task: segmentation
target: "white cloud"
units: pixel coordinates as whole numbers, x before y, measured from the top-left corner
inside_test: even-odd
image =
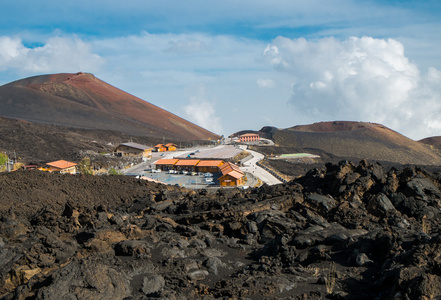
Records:
[[[210,50],[210,47],[203,41],[192,38],[188,38],[184,40],[172,40],[168,42],[169,47],[163,50],[165,51],[163,52],[169,53],[173,53],[192,54],[201,52],[205,52]]]
[[[204,86],[198,86],[197,89],[196,94],[190,97],[189,104],[184,107],[184,113],[186,118],[190,121],[200,126],[213,132],[218,134],[223,133],[223,130],[220,119],[216,114],[216,110],[214,101],[207,100],[206,90]]]
[[[385,40],[368,37],[352,37],[342,41],[332,38],[325,38],[313,42],[302,39],[290,39],[278,37],[264,50],[264,55],[275,70],[282,72],[291,77],[294,84],[290,102],[295,112],[294,122],[313,122],[327,120],[361,120],[381,123],[408,136],[421,138],[430,135],[441,135],[441,125],[438,121],[441,111],[440,72],[432,68],[427,75],[421,75],[416,65],[410,62],[404,54],[404,48],[402,44],[392,39]]]
[[[40,73],[88,71],[89,72],[97,70],[104,62],[103,58],[96,54],[92,53],[90,45],[75,36],[71,37],[53,37],[48,39],[43,46],[31,48],[25,46],[20,38],[4,36],[0,38],[0,70],[13,70],[22,75],[31,75]]]
[[[62,36],[61,32],[55,37],[43,40],[33,40],[39,47],[30,47],[18,37],[0,37],[0,73],[20,77],[45,73],[85,71],[92,72],[99,78],[154,104],[167,109],[217,133],[227,134],[244,129],[258,129],[266,125],[272,125],[280,128],[319,121],[334,120],[354,120],[379,122],[410,137],[422,138],[431,135],[441,135],[441,125],[437,116],[441,113],[441,75],[437,69],[432,68],[422,73],[415,63],[406,57],[403,44],[393,39],[384,40],[367,37],[346,39],[326,38],[313,40],[278,37],[268,47],[261,41],[221,35],[197,34],[154,34],[143,32],[141,34],[85,41],[76,36]],[[204,87],[194,93],[194,86]]]
[[[275,86],[275,82],[271,79],[258,79],[257,81],[257,85],[261,88],[274,88]]]

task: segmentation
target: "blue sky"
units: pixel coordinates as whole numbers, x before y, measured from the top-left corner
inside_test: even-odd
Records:
[[[113,1],[105,0],[63,2],[17,0],[0,3],[0,84],[34,75],[63,72],[91,72],[100,79],[215,132],[226,135],[245,129],[257,130],[266,125],[282,128],[322,121],[343,120],[378,122],[414,139],[441,134],[441,29],[441,1],[294,1],[232,1],[148,1],[142,0]]]

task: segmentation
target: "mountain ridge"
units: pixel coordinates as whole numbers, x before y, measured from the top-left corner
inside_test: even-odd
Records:
[[[156,137],[165,136],[176,139],[187,140],[218,139],[219,135],[211,132],[150,103],[130,94],[103,81],[89,73],[78,72],[41,75],[21,79],[4,85],[0,87],[0,105],[5,108],[0,114],[2,116],[17,119],[21,119],[33,122],[91,129],[99,129],[119,131],[133,135],[150,135]]]
[[[258,132],[263,135],[272,139],[279,148],[275,147],[260,147],[261,150],[269,154],[279,153],[281,151],[308,152],[329,158],[354,159],[366,159],[374,161],[384,161],[403,164],[428,165],[441,165],[441,157],[439,152],[434,150],[431,146],[411,139],[381,124],[365,122],[343,121],[330,121],[290,127],[285,129],[279,129],[264,127]]]

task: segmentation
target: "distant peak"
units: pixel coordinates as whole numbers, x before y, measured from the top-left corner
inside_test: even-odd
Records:
[[[365,122],[347,121],[330,121],[326,122],[320,122],[307,125],[298,125],[287,129],[298,131],[315,132],[336,132],[351,131],[364,128],[385,127],[381,125],[376,123]]]
[[[74,75],[78,76],[82,76],[80,75],[90,77],[92,78],[95,78],[94,74],[91,73],[79,72]]]

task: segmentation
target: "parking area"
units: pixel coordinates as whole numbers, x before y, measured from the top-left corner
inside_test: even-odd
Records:
[[[220,176],[215,174],[211,176],[206,175],[202,173],[196,174],[183,174],[164,172],[160,172],[142,171],[139,175],[153,179],[169,185],[176,185],[189,188],[197,188],[214,187],[219,185],[218,178]]]
[[[187,158],[190,156],[191,158],[212,159],[230,159],[238,154],[243,151],[241,148],[231,145],[223,145],[212,148],[201,148],[194,151],[188,151],[184,153],[179,153],[173,157],[180,158]]]
[[[222,146],[212,147],[187,149],[184,151],[178,151],[158,153],[158,152],[153,153],[153,159],[131,167],[123,171],[124,174],[130,176],[139,176],[146,177],[170,185],[176,185],[188,188],[193,188],[197,189],[204,188],[220,188],[218,178],[223,175],[221,173],[215,174],[211,177],[206,177],[206,174],[196,173],[184,174],[165,171],[157,172],[157,170],[151,171],[152,169],[156,169],[155,162],[159,159],[189,159],[224,159],[231,158],[244,150],[239,147],[228,145],[220,145]],[[245,172],[244,186],[256,186],[259,182],[252,173]]]

